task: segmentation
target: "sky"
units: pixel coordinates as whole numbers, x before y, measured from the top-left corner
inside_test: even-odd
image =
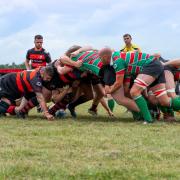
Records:
[[[82,46],[85,45],[90,45],[97,48],[108,46],[116,50],[118,50],[124,45],[122,35],[126,33],[132,34],[133,42],[141,47],[142,51],[148,53],[153,53],[158,52],[166,59],[176,58],[180,57],[180,0],[124,0],[71,0],[8,0],[10,1],[0,0],[0,64],[23,63],[25,59],[27,50],[34,47],[34,35],[39,34],[43,35],[44,39],[43,47],[50,53],[53,60],[60,57],[70,46],[77,44]]]

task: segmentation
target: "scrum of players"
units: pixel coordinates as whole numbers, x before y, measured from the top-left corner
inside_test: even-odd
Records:
[[[90,46],[85,46],[73,45],[60,57],[52,62],[49,54],[42,46],[44,38],[40,35],[36,35],[34,39],[35,47],[27,51],[25,63],[26,68],[23,72],[11,73],[5,75],[0,78],[0,116],[15,115],[20,118],[27,118],[29,110],[37,106],[37,110],[42,112],[45,118],[52,120],[56,117],[63,117],[65,109],[68,109],[73,119],[77,117],[75,109],[79,105],[91,100],[91,107],[86,111],[93,115],[97,115],[97,108],[100,103],[106,111],[108,116],[113,116],[113,112],[115,104],[123,106],[132,114],[132,118],[137,121],[143,121],[144,124],[152,123],[156,120],[162,120],[168,122],[176,122],[175,112],[180,110],[180,98],[176,89],[179,88],[178,83],[180,75],[179,71],[180,63],[180,59],[172,60],[163,59],[160,54],[149,54],[142,52],[139,47],[131,43],[131,35],[127,34],[123,36],[125,44],[122,50],[113,50],[109,47],[103,47],[98,50]],[[50,107],[46,106],[48,102],[52,102]],[[163,117],[159,118],[162,113]]]

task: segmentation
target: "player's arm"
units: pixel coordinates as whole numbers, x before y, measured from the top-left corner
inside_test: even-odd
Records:
[[[61,64],[60,60],[57,60],[54,65],[55,65],[56,68],[58,73],[62,75],[64,74],[68,74],[67,73],[73,70],[73,67],[65,65],[66,66],[62,66],[62,62]]]
[[[122,87],[124,78],[124,74],[119,74],[121,75],[116,75],[116,79],[115,83],[111,86],[110,93],[111,94],[115,92],[117,90]]]
[[[47,64],[51,63],[52,59],[51,61],[51,56],[49,52],[47,52],[46,55],[46,63],[49,63]]]
[[[49,114],[47,105],[46,104],[45,100],[42,93],[38,92],[36,92],[36,96],[39,103],[43,111],[44,116],[49,120],[53,119],[53,115]]]
[[[86,51],[94,50],[92,46],[84,46],[79,49],[71,53],[71,57],[75,57],[76,56],[80,53]]]
[[[26,69],[29,70],[31,69],[30,64],[29,65],[30,60],[28,59],[26,59],[25,62]]]
[[[175,59],[177,60],[170,60],[164,63],[164,65],[170,65],[175,67],[180,66],[180,59]]]
[[[70,90],[72,88],[66,87],[64,87],[62,91],[56,90],[53,91],[52,99],[54,103],[59,102],[61,101]]]
[[[58,73],[62,75],[64,74],[68,74],[67,73],[72,71],[74,69],[72,67],[68,66],[62,66],[64,67],[58,66],[57,69]]]
[[[61,57],[60,60],[62,64],[72,66],[78,68],[82,65],[82,61],[76,61],[70,60],[72,59],[65,55]]]
[[[15,107],[15,111],[20,111],[23,107],[24,109],[24,107],[27,103],[28,102],[26,98],[24,96],[21,100],[20,105]]]
[[[111,94],[115,92],[117,90],[122,87],[124,78],[124,75],[117,75],[116,77],[116,81],[115,82],[112,86],[106,85],[105,86],[105,93],[107,94]]]
[[[27,70],[30,70],[31,69],[30,62],[29,54],[29,50],[28,50],[26,55],[25,64]]]
[[[117,90],[122,87],[124,79],[125,70],[126,68],[125,61],[122,59],[120,58],[116,60],[113,65],[116,75],[116,76],[115,80],[116,79],[113,85],[110,87],[109,92],[111,94],[115,92]],[[113,57],[112,55],[112,57],[114,60],[116,57],[115,53]]]

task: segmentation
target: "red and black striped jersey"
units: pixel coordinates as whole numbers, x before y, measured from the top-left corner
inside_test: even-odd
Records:
[[[30,49],[27,51],[26,58],[27,59],[31,61],[31,65],[32,69],[34,69],[42,66],[46,66],[46,64],[51,62],[51,57],[49,52],[47,52],[44,48],[40,48],[42,49],[38,51],[36,50],[34,49],[36,48],[31,48],[33,49]]]
[[[18,90],[23,94],[34,92],[41,92],[42,90],[42,78],[40,74],[40,68],[36,68],[38,69],[31,70],[27,70],[20,72],[16,73],[16,83],[18,87]]]
[[[19,98],[27,94],[37,92],[42,92],[42,78],[40,74],[39,67],[38,69],[32,70],[25,70],[21,72],[14,73],[10,73],[3,76],[0,80],[1,88],[2,92],[5,92],[5,94],[9,94],[14,100]]]

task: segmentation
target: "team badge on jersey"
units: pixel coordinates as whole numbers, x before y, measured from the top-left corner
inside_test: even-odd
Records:
[[[115,70],[117,68],[117,64],[115,64],[113,66]]]
[[[42,83],[41,82],[37,82],[36,85],[40,87],[42,86]]]

